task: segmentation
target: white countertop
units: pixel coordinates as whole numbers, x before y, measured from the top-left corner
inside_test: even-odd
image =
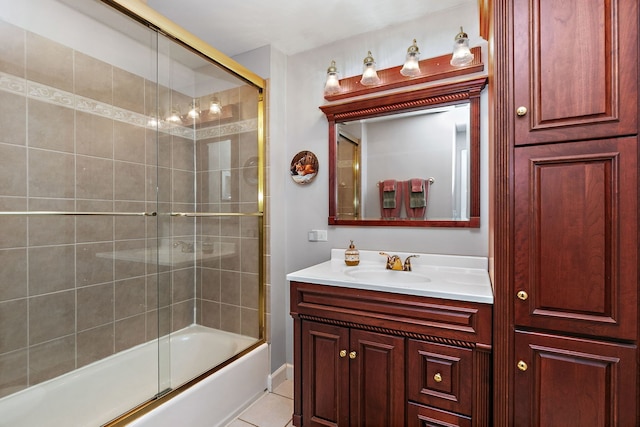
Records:
[[[287,274],[287,280],[325,285],[390,292],[481,303],[493,304],[493,294],[488,272],[488,262],[486,257],[457,256],[453,255],[419,254],[419,258],[411,258],[412,272],[386,270],[386,257],[379,254],[379,251],[360,250],[360,264],[356,266],[347,266],[344,261],[344,249],[331,249],[331,260]],[[410,255],[415,253],[388,252],[389,255],[399,255],[402,262]]]

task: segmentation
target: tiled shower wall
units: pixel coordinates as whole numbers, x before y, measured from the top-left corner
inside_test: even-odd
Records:
[[[258,337],[258,222],[257,218],[199,219],[161,216],[155,217],[129,216],[0,216],[0,397],[57,376],[197,321],[207,325]],[[220,98],[251,98],[251,106],[239,110],[249,122],[217,129],[171,133],[146,128],[146,114],[156,110],[156,97],[171,99],[171,105],[189,100],[182,93],[158,88],[155,83],[44,38],[0,21],[0,168],[0,211],[191,212],[206,203],[212,211],[256,211],[257,197],[241,178],[254,172],[242,159],[257,156],[255,126],[248,113],[255,115],[255,91],[234,90]],[[118,259],[118,251],[155,248],[160,235],[165,246],[175,240],[235,243],[238,256],[184,268]],[[207,173],[217,173],[215,166],[194,161],[196,148],[230,138],[234,141],[237,158],[231,171],[234,199],[221,201],[206,199],[197,190],[196,179],[215,184],[217,179],[199,179]]]

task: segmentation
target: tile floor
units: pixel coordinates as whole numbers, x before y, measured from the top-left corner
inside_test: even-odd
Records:
[[[293,399],[293,380],[287,380],[270,393],[266,393],[250,406],[226,427],[292,427]]]

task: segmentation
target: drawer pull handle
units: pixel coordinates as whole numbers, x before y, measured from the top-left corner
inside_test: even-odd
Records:
[[[520,360],[517,364],[518,369],[522,371],[526,371],[528,368],[527,364],[524,361]]]
[[[342,350],[339,352],[339,356],[342,358],[344,358],[346,356],[347,352],[346,350]]]
[[[522,290],[517,293],[517,297],[521,300],[524,301],[528,299],[528,293]]]
[[[351,359],[355,359],[357,355],[356,351],[351,351],[349,354],[349,358]]]
[[[433,378],[434,378],[435,381],[439,383],[440,382],[442,381],[442,377],[440,373],[436,373]]]
[[[527,108],[523,106],[521,106],[517,108],[516,112],[517,116],[521,117],[527,114]]]

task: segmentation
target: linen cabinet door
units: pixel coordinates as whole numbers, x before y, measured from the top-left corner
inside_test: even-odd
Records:
[[[405,410],[406,402],[404,389],[405,381],[405,352],[404,347],[405,339],[401,337],[355,329],[352,329],[350,338],[351,344],[350,360],[351,366],[350,379],[351,385],[350,426],[403,426],[405,422]]]
[[[515,144],[520,145],[611,137],[637,133],[637,100],[638,38],[637,34],[638,2],[625,0],[582,0],[575,2],[552,0],[513,0],[514,97],[512,106],[515,123]]]
[[[316,322],[304,321],[302,325],[302,382],[303,426],[349,426],[349,421],[349,332],[348,328],[339,327]]]
[[[637,339],[638,318],[637,199],[637,139],[625,138],[515,148],[515,260],[513,297],[516,325],[614,339],[633,341]]]
[[[583,427],[622,426],[636,426],[638,408],[636,384],[636,346],[602,342],[533,332],[515,331],[514,426],[579,426]]]

